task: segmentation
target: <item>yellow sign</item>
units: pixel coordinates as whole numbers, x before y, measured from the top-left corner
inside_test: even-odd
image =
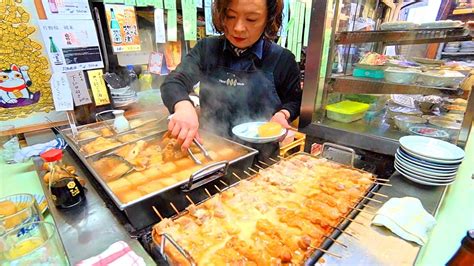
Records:
[[[107,22],[108,27],[111,41],[114,53],[121,52],[140,51],[141,49],[140,40],[136,17],[135,10],[134,6],[116,5],[105,4],[104,7],[105,7]]]
[[[102,77],[103,73],[101,69],[97,69],[99,70],[93,70],[87,71],[88,76],[91,87],[94,100],[96,106],[100,106],[102,105],[109,104],[110,102],[105,84],[105,83]]]

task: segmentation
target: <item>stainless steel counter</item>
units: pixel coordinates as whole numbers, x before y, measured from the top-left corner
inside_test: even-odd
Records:
[[[55,208],[53,202],[47,196],[48,201],[49,211],[53,218],[66,251],[70,263],[73,265],[82,260],[98,254],[102,252],[112,244],[120,240],[124,241],[140,256],[144,259],[147,265],[154,265],[156,264],[137,239],[132,239],[123,225],[104,201],[91,183],[93,178],[81,164],[79,160],[75,158],[72,151],[68,150],[64,153],[63,162],[69,165],[73,165],[77,170],[78,175],[87,179],[86,190],[86,201],[81,205],[69,210],[59,210]],[[56,138],[51,130],[47,130],[31,134],[27,134],[26,137],[28,145],[45,142]],[[41,159],[35,159],[35,166],[41,179],[42,175],[39,171],[39,167],[42,163]],[[48,195],[47,186],[41,181],[45,195]]]
[[[135,252],[145,259],[148,265],[157,264],[161,265],[165,262],[160,258],[155,262],[146,252],[138,240],[132,239],[124,224],[124,217],[109,200],[91,185],[94,179],[82,165],[78,158],[69,150],[65,152],[64,161],[76,167],[79,175],[84,177],[90,181],[86,186],[88,190],[86,194],[87,200],[83,206],[67,211],[59,211],[55,208],[51,207],[50,211],[55,221],[69,258],[72,264],[101,252],[111,244],[119,240],[123,240],[128,243]],[[369,225],[373,215],[361,213],[354,219],[363,224],[351,223],[345,230],[357,236],[358,240],[344,234],[338,237],[339,241],[346,244],[347,248],[334,244],[328,248],[330,252],[340,255],[342,259],[332,257],[326,254],[320,260],[323,264],[332,265],[410,265],[414,263],[420,247],[399,238],[386,229]],[[397,173],[390,177],[391,188],[384,186],[378,191],[391,197],[399,197],[412,196],[420,199],[425,209],[432,214],[436,213],[446,191],[446,187],[430,187],[419,185],[407,180]],[[51,131],[27,136],[28,143],[32,144],[49,140],[53,138]],[[369,210],[374,212],[382,205],[371,201],[367,204],[375,209]],[[386,201],[385,197],[375,196],[377,200]],[[50,206],[54,206],[52,202],[48,202]],[[44,191],[48,189],[43,185]]]

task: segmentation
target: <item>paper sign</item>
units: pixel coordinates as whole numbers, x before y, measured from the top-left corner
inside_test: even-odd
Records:
[[[166,41],[166,35],[164,21],[164,10],[160,8],[155,8],[154,13],[155,34],[156,43],[165,43]]]
[[[57,72],[52,74],[51,81],[51,86],[52,94],[54,102],[55,110],[58,111],[66,111],[74,109],[73,100],[67,77],[64,73]]]
[[[206,35],[218,35],[218,33],[214,27],[213,23],[212,22],[212,9],[210,6],[206,6],[204,7],[205,15],[205,25]]]
[[[52,20],[40,20],[39,23],[41,32],[52,67],[54,72],[63,72],[101,68],[104,66],[103,63],[96,31],[93,20],[73,20],[69,21],[63,20],[58,21]]]
[[[149,72],[155,74],[160,75],[161,73],[162,66],[163,62],[163,54],[158,52],[152,52],[150,55],[148,68]]]
[[[142,7],[144,6],[148,6],[148,1],[146,0],[136,0],[136,6]]]
[[[214,1],[211,0],[204,0],[204,7],[211,7],[212,6],[212,2]]]
[[[176,9],[168,9],[167,12],[167,38],[169,42],[173,42],[177,41],[177,13]]]
[[[101,69],[97,69],[99,70],[91,70],[87,71],[88,76],[92,92],[96,106],[100,106],[102,105],[109,104],[110,102],[105,83],[102,77],[103,73]]]
[[[164,0],[164,5],[165,9],[171,9],[169,10],[173,9],[176,10],[176,0]]]
[[[164,9],[162,8],[164,8],[163,4],[163,0],[152,0],[153,3],[151,4],[156,8]]]
[[[288,32],[289,13],[289,0],[284,0],[284,4],[282,14],[282,23],[278,34],[281,36],[286,37]]]
[[[195,6],[198,8],[202,8],[203,6],[203,1],[201,0],[195,0]]]
[[[125,0],[124,3],[125,5],[130,6],[135,6],[136,3],[135,0]]]
[[[73,98],[75,106],[79,106],[87,104],[92,103],[92,101],[89,93],[88,90],[85,78],[83,71],[72,71],[74,72],[70,72],[66,73]]]
[[[139,51],[141,50],[140,41],[137,23],[136,19],[135,8],[130,6],[120,5],[111,5],[107,4],[104,5],[106,13],[108,27],[113,49],[113,52],[122,52]]]
[[[173,70],[180,64],[181,60],[181,42],[168,42],[164,45],[165,47],[165,57],[167,66],[169,70]]]
[[[197,40],[197,11],[194,0],[181,0],[181,4],[183,9],[183,22],[184,40],[189,41],[189,40],[193,40],[193,41]]]
[[[297,38],[295,51],[296,53],[296,62],[300,62],[301,60],[301,54],[303,38],[303,34],[304,28],[303,30],[305,11],[305,4],[304,2],[300,2],[299,8],[300,8],[299,12],[299,16],[297,32]]]
[[[92,19],[89,5],[89,1],[77,0],[63,0],[59,1],[43,0],[41,1],[48,19],[50,20],[55,19],[69,20],[78,19]]]
[[[111,4],[118,3],[116,4],[124,3],[124,0],[104,0],[104,2],[103,0],[104,4]]]

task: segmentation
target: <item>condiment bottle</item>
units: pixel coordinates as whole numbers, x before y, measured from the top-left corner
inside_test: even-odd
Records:
[[[472,229],[467,231],[466,236],[462,239],[460,248],[457,251],[453,256],[448,262],[447,265],[452,266],[470,265],[474,265],[474,229]]]
[[[83,187],[75,177],[66,170],[62,162],[62,158],[63,154],[61,149],[52,149],[45,152],[40,155],[43,160],[49,164],[50,173],[49,184],[49,190],[51,198],[57,208],[64,209],[73,207],[85,200],[85,195]]]

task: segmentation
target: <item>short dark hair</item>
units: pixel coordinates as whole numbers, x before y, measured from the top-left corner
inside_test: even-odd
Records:
[[[267,20],[266,25],[264,31],[264,37],[270,40],[274,40],[276,37],[282,23],[283,0],[266,0],[267,10]],[[231,0],[215,0],[212,7],[212,21],[216,30],[220,33],[224,33],[224,21],[226,14],[227,9],[229,4]]]

